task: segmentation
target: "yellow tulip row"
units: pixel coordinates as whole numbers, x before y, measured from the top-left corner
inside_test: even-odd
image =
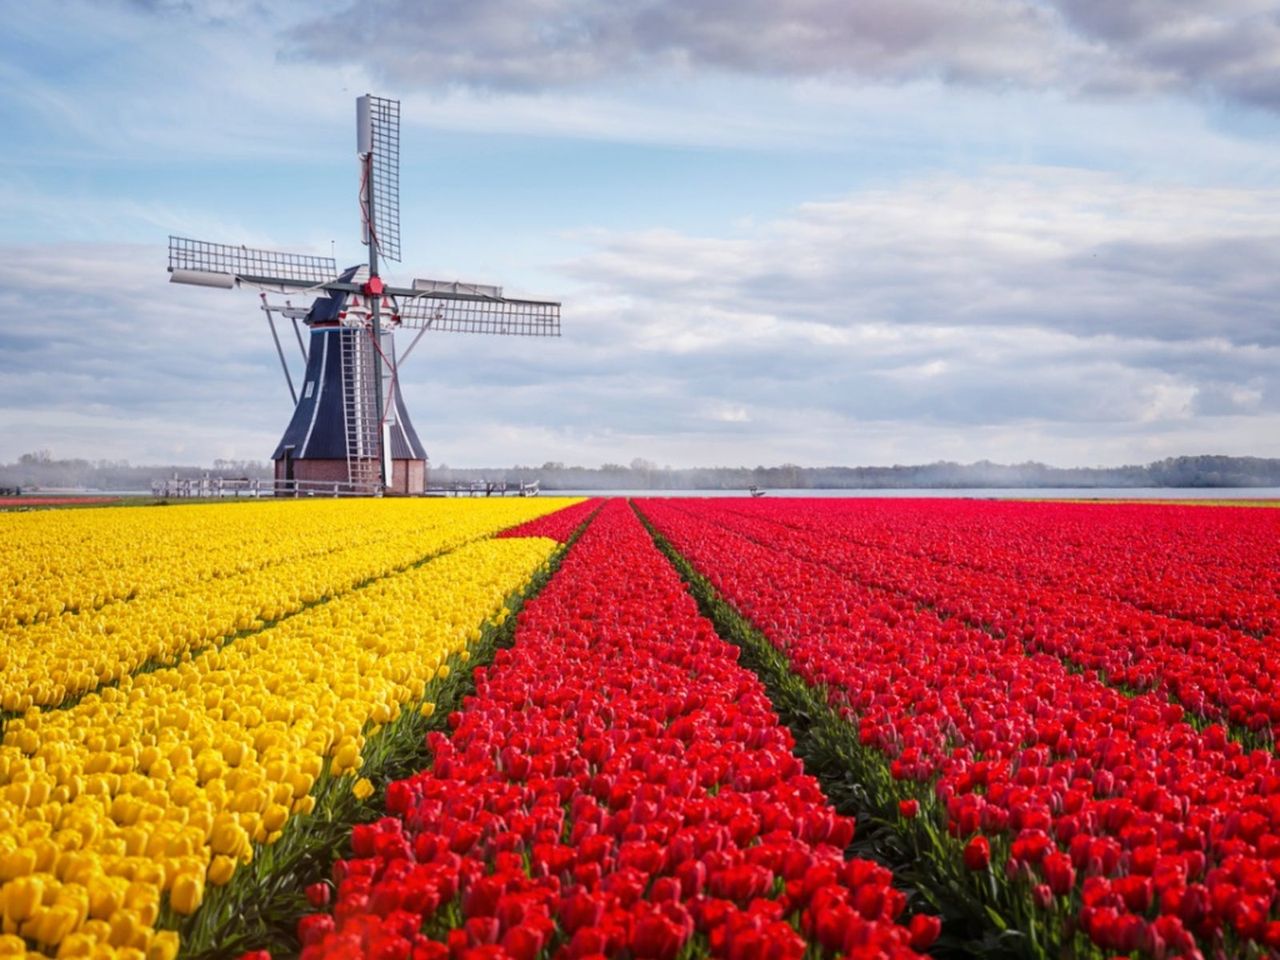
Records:
[[[172,933],[154,930],[163,894],[178,914],[198,910],[207,885],[223,885],[253,856],[254,844],[275,843],[291,817],[312,812],[312,789],[328,763],[332,775],[353,774],[360,769],[366,738],[424,699],[433,678],[447,675],[447,657],[465,652],[486,621],[498,623],[507,615],[502,599],[525,584],[549,561],[558,544],[546,538],[483,540],[333,600],[172,668],[123,678],[120,685],[91,694],[69,709],[44,712],[34,709],[8,723],[0,749],[0,957],[21,938],[61,957],[126,955],[142,960],[171,960],[179,945]]]
[[[65,614],[31,625],[0,630],[0,710],[15,714],[33,705],[49,707],[123,677],[149,662],[171,662],[225,638],[292,614],[310,603],[344,593],[364,581],[400,570],[419,560],[551,511],[570,501],[540,500],[434,501],[371,501],[342,504],[346,513],[334,515],[331,501],[315,503],[221,505],[222,514],[232,520],[220,533],[219,552],[227,553],[226,544],[245,521],[272,519],[273,555],[280,555],[279,543],[292,543],[300,518],[307,533],[299,550],[304,556],[215,579],[205,577],[76,616]],[[109,512],[137,527],[139,516],[151,524],[162,523],[170,513],[118,508]],[[369,516],[368,527],[381,532],[377,543],[351,546],[366,536],[350,519]],[[310,506],[322,519],[333,522],[323,537],[315,525]],[[132,572],[135,560],[117,553],[117,567]],[[206,552],[202,542],[187,551],[196,557]],[[48,512],[37,515],[56,523],[59,515]],[[254,549],[258,534],[243,549]],[[189,563],[192,569],[208,569],[198,563]]]
[[[13,586],[0,600],[0,628],[19,626],[61,615],[94,610],[106,604],[171,589],[197,580],[232,575],[324,549],[329,542],[341,542],[341,533],[357,534],[363,519],[370,528],[380,521],[363,511],[338,512],[332,500],[313,508],[310,503],[269,501],[238,504],[194,504],[162,511],[130,508],[0,515],[0,583]],[[279,529],[286,524],[294,533],[292,541],[279,538]],[[192,552],[192,543],[204,545],[201,551]]]
[[[188,505],[164,509],[128,508],[0,514],[0,632],[53,618],[90,612],[116,602],[170,592],[198,582],[247,574],[287,561],[322,556],[335,549],[379,543],[393,535],[428,531],[470,511],[462,501],[389,499],[380,501],[267,501]],[[555,501],[507,501],[499,512],[517,517],[517,523],[557,508]]]

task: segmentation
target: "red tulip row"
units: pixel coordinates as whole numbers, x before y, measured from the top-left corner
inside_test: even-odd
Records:
[[[1260,638],[1226,626],[1210,629],[1173,615],[1144,610],[1111,597],[1091,566],[1078,566],[1064,557],[1060,567],[1074,571],[1070,584],[1048,581],[1013,559],[1003,571],[989,572],[995,548],[975,552],[987,559],[977,566],[923,547],[895,549],[865,540],[882,540],[877,523],[864,523],[865,504],[810,502],[787,508],[784,516],[751,503],[727,502],[710,505],[685,504],[688,509],[769,547],[832,568],[869,586],[1022,642],[1031,650],[1049,653],[1083,669],[1101,671],[1108,681],[1135,690],[1165,690],[1199,717],[1271,736],[1280,729],[1280,655],[1271,636]],[[1039,513],[1049,514],[1039,534],[1039,554],[1047,552],[1060,525],[1050,522],[1065,505],[1030,504],[990,505],[955,500],[947,504],[959,520],[990,508],[996,515],[986,529],[1000,529],[1014,507],[1027,517],[1017,530],[1033,529]],[[1171,515],[1168,508],[1152,506],[1151,541],[1155,550],[1164,554],[1177,539],[1169,524],[1181,516],[1196,518],[1213,510],[1192,507]],[[1269,556],[1255,552],[1257,562],[1280,566],[1274,542]],[[1109,530],[1104,527],[1092,537],[1095,544],[1108,544]],[[956,543],[977,537],[961,523]],[[1271,511],[1234,510],[1233,515],[1262,517]],[[1093,514],[1102,507],[1065,506]],[[1241,574],[1246,580],[1258,572],[1249,568]],[[1237,619],[1253,622],[1258,619],[1242,614]],[[942,510],[935,501],[928,508]]]
[[[1021,582],[1103,597],[1212,628],[1228,627],[1257,634],[1273,634],[1280,630],[1280,564],[1276,564],[1276,544],[1280,536],[1280,511],[1244,508],[1173,505],[992,502],[929,500],[907,501],[863,500],[845,504],[833,514],[830,501],[812,501],[788,513],[787,525],[852,539],[866,546],[888,550],[893,557],[913,556],[1005,577],[1014,572]],[[749,501],[740,504],[742,513],[770,516],[769,510]]]
[[[338,864],[333,911],[306,915],[298,925],[304,957],[455,958],[663,958],[701,954],[734,958],[914,957],[939,933],[938,919],[918,914],[908,926],[896,922],[906,902],[886,868],[842,856],[853,834],[853,820],[836,814],[797,758],[757,678],[737,664],[737,648],[721,640],[624,502],[610,501],[589,525],[547,587],[519,615],[514,645],[498,654],[492,667],[476,669],[476,693],[450,721],[453,733],[428,738],[435,759],[429,770],[388,786],[387,817],[352,832],[353,859]],[[328,887],[309,892],[317,904],[326,900]]]
[[[600,506],[602,501],[598,498],[592,498],[519,525],[501,533],[499,537],[545,537],[566,543],[578,529]]]
[[[793,671],[814,687],[825,685],[835,706],[892,773],[890,794],[877,799],[886,810],[901,801],[900,816],[933,816],[964,844],[965,865],[983,871],[989,856],[996,856],[994,883],[1031,903],[1065,943],[1077,928],[1102,950],[1196,956],[1202,948],[1231,951],[1250,941],[1280,950],[1276,904],[1280,865],[1280,762],[1268,751],[1247,752],[1216,726],[1199,732],[1184,721],[1182,708],[1154,695],[1124,696],[1092,675],[1069,671],[1057,658],[1026,652],[1020,641],[970,627],[958,618],[943,619],[906,597],[864,586],[861,577],[826,563],[802,559],[789,550],[791,503],[772,503],[774,547],[763,545],[767,530],[757,524],[750,539],[727,529],[723,510],[714,523],[702,514],[717,507],[645,500],[642,510],[666,538],[787,657]]]

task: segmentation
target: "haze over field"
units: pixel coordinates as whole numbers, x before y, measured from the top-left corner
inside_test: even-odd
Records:
[[[341,264],[359,262],[353,98],[368,91],[402,99],[404,261],[387,274],[500,283],[512,294],[549,295],[565,302],[562,340],[432,336],[403,369],[403,394],[433,461],[459,466],[501,463],[824,464],[1041,461],[1062,467],[1143,463],[1183,454],[1280,455],[1280,14],[1270,0],[873,0],[614,4],[596,0],[271,3],[243,0],[56,1],[8,8],[0,49],[0,116],[9,138],[0,165],[0,463],[46,447],[62,456],[158,463],[266,459],[288,420],[291,405],[254,294],[168,286],[164,269],[167,234],[335,255]]]

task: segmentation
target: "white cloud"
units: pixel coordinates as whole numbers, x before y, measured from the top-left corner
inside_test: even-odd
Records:
[[[1035,458],[1061,464],[1121,463],[1201,451],[1280,456],[1280,339],[1267,319],[1279,282],[1271,261],[1279,196],[1264,191],[1144,186],[1113,176],[1064,170],[1001,169],[976,180],[942,176],[800,208],[783,221],[743,223],[723,238],[657,231],[590,234],[590,250],[564,268],[586,288],[566,291],[565,341],[548,345],[434,341],[437,366],[406,378],[409,401],[434,419],[422,429],[448,463],[629,461],[635,455],[670,464],[872,463]]]
[[[678,236],[651,232],[598,237],[600,248],[568,268],[664,324],[678,323],[686,342],[724,343],[745,332],[756,340],[813,340],[815,330],[846,331],[856,323],[922,326],[1035,326],[1081,334],[1118,333],[1169,340],[1220,337],[1237,344],[1280,342],[1272,314],[1280,265],[1280,191],[1145,185],[1107,174],[1064,169],[1006,167],[976,179],[942,174],[829,202],[806,204],[785,220],[750,226],[727,238]]]
[[[465,5],[441,0],[373,0],[304,21],[287,32],[293,48],[306,58],[361,64],[398,84],[442,88],[459,85],[502,90],[530,90],[585,86],[622,75],[725,73],[778,77],[834,77],[852,81],[901,82],[925,78],[958,85],[1060,89],[1071,93],[1112,94],[1166,90],[1202,92],[1280,110],[1280,18],[1267,0],[1142,0],[1120,3],[1109,0],[972,0],[966,3],[932,0],[721,0],[693,4],[672,0],[616,5],[588,0],[473,0]]]

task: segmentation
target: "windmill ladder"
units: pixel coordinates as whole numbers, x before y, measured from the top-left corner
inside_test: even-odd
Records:
[[[342,331],[340,338],[342,346],[342,371],[344,387],[344,409],[348,475],[351,485],[373,492],[379,482],[378,443],[374,366],[376,360],[369,332],[361,328],[350,328]]]

